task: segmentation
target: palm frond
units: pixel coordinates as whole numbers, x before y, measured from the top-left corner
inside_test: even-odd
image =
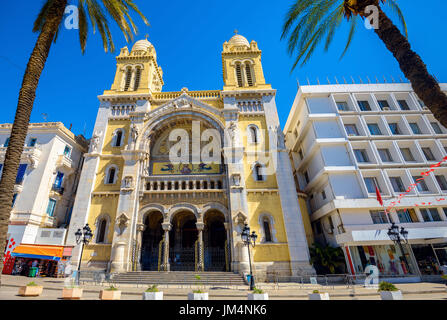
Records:
[[[406,22],[402,12],[396,1],[397,0],[388,0],[385,2],[391,10],[392,12],[396,14],[402,26],[402,28],[404,32],[405,37],[408,38],[408,32]]]

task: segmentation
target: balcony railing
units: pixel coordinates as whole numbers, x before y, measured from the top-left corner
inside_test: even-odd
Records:
[[[217,190],[221,190],[225,188],[224,177],[221,175],[212,175],[208,176],[199,176],[187,177],[183,176],[179,177],[174,176],[166,177],[152,177],[146,178],[145,185],[145,191],[158,192],[162,191],[166,192],[173,191],[171,192],[180,191],[194,191]]]
[[[61,195],[63,194],[64,190],[64,188],[58,185],[54,184],[52,186],[52,191],[53,191]]]

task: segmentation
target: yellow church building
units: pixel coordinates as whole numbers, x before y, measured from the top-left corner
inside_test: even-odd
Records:
[[[163,92],[163,72],[157,61],[155,48],[147,39],[136,42],[130,51],[127,47],[122,48],[117,58],[116,74],[111,88],[98,97],[100,104],[89,150],[85,157],[67,239],[67,244],[76,245],[75,232],[88,223],[93,231],[92,241],[85,247],[80,258],[80,246],[75,246],[72,263],[76,266],[81,257],[82,269],[101,269],[113,272],[150,271],[225,271],[246,274],[249,269],[248,249],[241,240],[241,233],[246,223],[258,236],[255,247],[250,249],[253,267],[259,280],[271,274],[292,276],[315,273],[309,262],[309,253],[305,227],[308,222],[308,214],[303,196],[297,194],[290,161],[279,122],[275,100],[276,91],[265,80],[261,60],[261,51],[255,41],[248,42],[245,37],[237,34],[223,44],[222,59],[224,85],[222,90],[189,91],[186,87],[177,92]]]

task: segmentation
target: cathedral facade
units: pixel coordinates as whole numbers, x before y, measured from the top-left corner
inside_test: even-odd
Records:
[[[251,258],[256,274],[261,276],[270,274],[293,275],[314,273],[310,263],[305,227],[308,215],[304,200],[297,194],[290,161],[279,122],[275,100],[276,91],[265,81],[261,60],[261,53],[255,41],[249,42],[242,36],[237,34],[223,44],[222,59],[224,85],[222,90],[189,91],[186,87],[179,92],[163,92],[163,72],[157,61],[155,48],[147,39],[135,42],[130,52],[125,46],[117,57],[117,69],[112,87],[99,96],[100,104],[89,151],[86,155],[73,210],[67,244],[76,244],[74,233],[88,223],[93,231],[93,239],[84,249],[81,257],[78,245],[73,252],[73,265],[81,260],[82,268],[102,269],[112,272],[147,271],[229,271],[243,274],[249,271],[249,251],[240,238],[245,224],[258,235],[255,248],[251,248]]]

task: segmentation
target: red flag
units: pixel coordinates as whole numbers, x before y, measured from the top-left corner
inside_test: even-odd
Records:
[[[376,192],[376,196],[377,200],[381,205],[382,206],[383,206],[383,202],[380,191],[379,190],[377,187],[378,186],[375,186]]]

